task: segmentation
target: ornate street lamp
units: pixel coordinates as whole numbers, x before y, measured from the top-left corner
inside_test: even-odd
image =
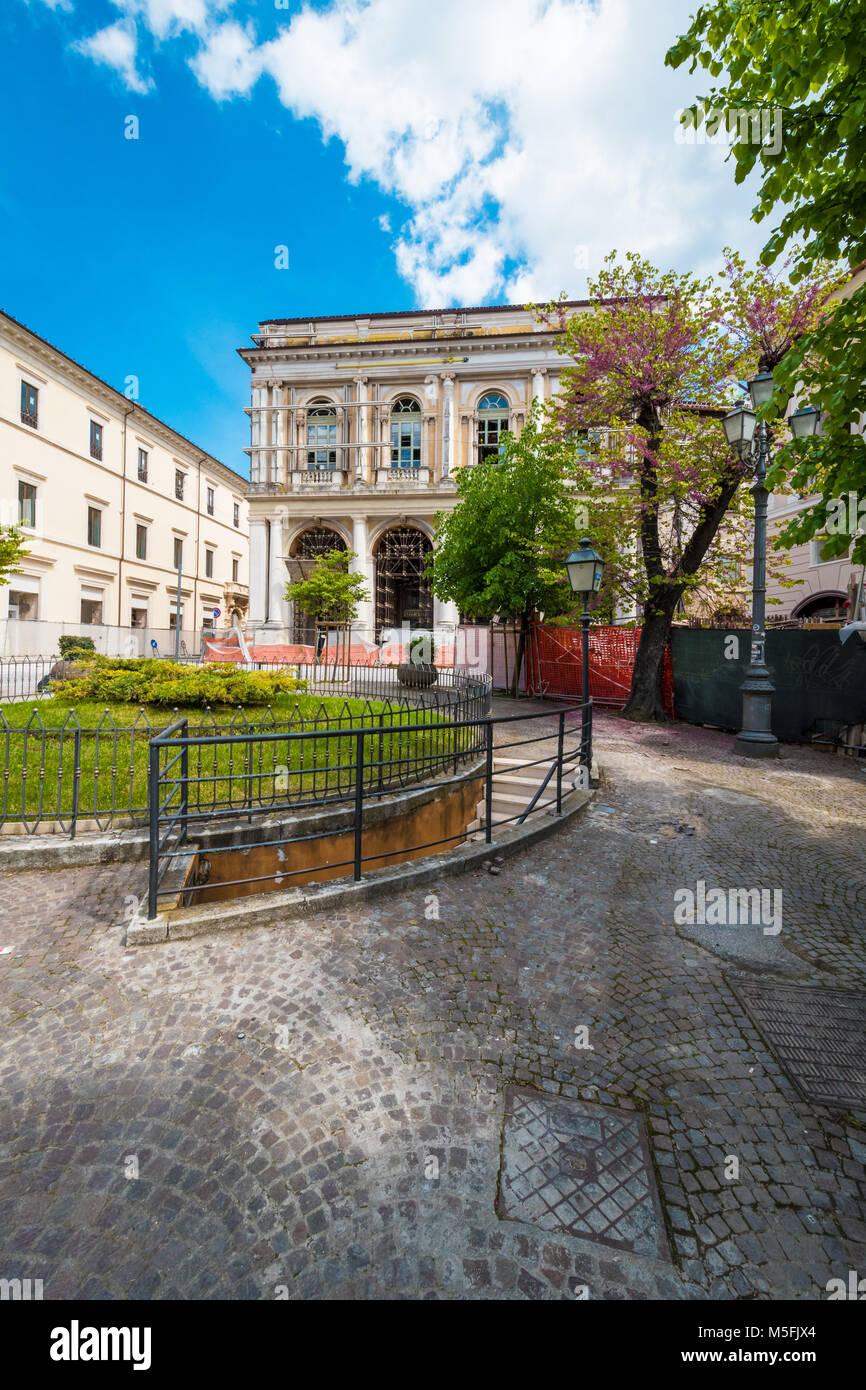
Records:
[[[580,541],[580,546],[567,557],[565,565],[572,592],[583,598],[583,610],[581,618],[582,634],[582,701],[583,707],[581,727],[581,761],[589,773],[591,758],[589,738],[589,725],[586,716],[586,708],[589,703],[589,633],[590,617],[588,604],[591,596],[600,590],[605,563],[594,549],[590,539],[585,538]]]
[[[778,741],[771,728],[772,695],[775,691],[765,661],[766,546],[768,493],[764,482],[771,454],[771,429],[766,421],[758,421],[755,413],[770,402],[774,389],[773,372],[762,371],[747,384],[753,410],[744,403],[724,416],[723,427],[728,444],[741,460],[753,464],[754,476],[751,486],[755,504],[753,581],[752,586],[752,623],[750,661],[742,686],[742,727],[734,743],[734,752],[755,757],[778,756]],[[803,438],[815,433],[819,414],[813,407],[792,413],[788,423],[795,438]]]

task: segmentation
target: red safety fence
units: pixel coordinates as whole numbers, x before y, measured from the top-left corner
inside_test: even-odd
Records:
[[[582,693],[582,635],[580,629],[533,624],[528,645],[526,669],[527,693],[538,696],[580,698]],[[598,703],[621,707],[626,703],[630,692],[633,668],[642,629],[592,625],[589,636],[589,690],[591,698]],[[665,652],[662,681],[662,691],[666,712],[673,718],[673,670],[669,644]]]

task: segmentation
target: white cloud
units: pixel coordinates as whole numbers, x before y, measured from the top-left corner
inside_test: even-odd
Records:
[[[202,40],[191,65],[199,81],[217,100],[248,93],[263,73],[274,79],[280,100],[295,117],[318,120],[324,137],[342,142],[350,181],[371,180],[408,209],[393,245],[398,267],[422,303],[477,302],[492,298],[545,298],[564,289],[578,297],[610,248],[637,250],[666,267],[715,269],[722,244],[731,243],[751,255],[764,238],[748,221],[753,195],[736,185],[722,146],[686,145],[674,138],[676,112],[699,92],[702,78],[664,68],[664,52],[688,24],[694,0],[439,0],[419,17],[419,0],[332,0],[330,6],[296,12],[275,37],[257,44],[251,25],[217,18],[227,0],[113,0],[128,14],[140,15],[158,39],[191,28]]]
[[[391,233],[392,227],[389,214],[386,213],[379,216],[378,221],[381,230],[386,233]]]
[[[155,37],[160,40],[176,35],[186,30],[204,33],[213,15],[225,11],[229,6],[232,0],[112,0],[113,5],[129,17],[139,17]]]
[[[151,80],[140,75],[137,68],[137,36],[135,26],[122,21],[118,22],[73,45],[74,49],[99,63],[110,67],[118,73],[128,90],[139,93],[146,93],[153,85]]]
[[[261,59],[256,50],[252,30],[230,20],[213,30],[206,43],[189,63],[199,81],[215,99],[221,100],[233,95],[247,92],[261,73]]]

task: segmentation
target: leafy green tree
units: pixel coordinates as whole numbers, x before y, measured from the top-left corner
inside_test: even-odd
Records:
[[[433,592],[441,599],[454,601],[462,612],[484,622],[499,616],[521,622],[511,693],[516,694],[524,657],[529,621],[538,610],[551,619],[573,610],[575,602],[564,571],[564,559],[577,541],[584,509],[575,487],[574,447],[561,438],[543,434],[539,410],[534,409],[519,438],[505,433],[498,457],[460,471],[457,480],[458,503],[452,512],[437,514],[435,547],[428,566]]]
[[[24,546],[25,536],[15,527],[0,527],[0,586],[8,584],[10,580],[11,575],[15,573],[22,558],[30,552]]]
[[[285,591],[286,600],[297,602],[304,611],[313,615],[318,622],[347,625],[357,617],[359,604],[370,600],[369,588],[363,575],[349,572],[350,562],[357,558],[354,552],[334,549],[323,554],[316,562],[308,578],[287,584]]]
[[[804,241],[790,276],[794,283],[810,274],[818,263],[842,259],[855,268],[866,256],[866,0],[719,0],[700,6],[688,31],[670,48],[665,61],[674,68],[687,61],[716,78],[725,73],[723,85],[711,86],[689,118],[700,121],[703,110],[721,109],[738,132],[732,148],[737,183],[757,168],[761,181],[753,217],[758,223],[778,209],[782,213],[761,254],[766,264],[772,263],[793,237]],[[784,529],[783,540],[789,547],[824,531],[833,499],[866,493],[866,437],[854,427],[866,414],[866,283],[840,298],[836,310],[794,340],[775,373],[778,388],[766,416],[778,415],[793,394],[824,411],[821,435],[780,448],[768,480],[772,487],[789,486],[802,495],[815,494],[813,502]],[[782,149],[754,140],[747,123],[736,121],[737,113],[762,110],[782,113]],[[851,532],[833,535],[833,553],[845,553],[851,542]],[[853,551],[856,562],[866,562],[866,539],[862,537]]]

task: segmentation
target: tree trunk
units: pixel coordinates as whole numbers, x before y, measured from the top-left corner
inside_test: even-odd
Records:
[[[653,610],[645,616],[635,661],[629,698],[623,711],[624,717],[640,722],[663,721],[668,717],[662,701],[662,673],[664,657],[679,594],[679,589],[673,589],[654,601]]]
[[[521,626],[517,649],[511,692],[513,698],[517,697],[519,685],[519,679],[525,652],[529,621],[529,613],[524,613],[521,617]]]

